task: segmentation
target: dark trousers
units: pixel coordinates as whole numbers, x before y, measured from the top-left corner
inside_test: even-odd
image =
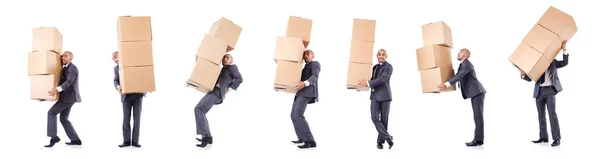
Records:
[[[475,125],[474,140],[477,141],[484,141],[484,128],[483,109],[484,105],[485,93],[482,93],[471,98],[471,102],[472,106],[473,114]]]
[[[60,100],[59,100],[50,108],[48,112],[47,125],[47,136],[50,137],[57,137],[57,115],[60,114],[60,121],[65,130],[65,132],[71,141],[72,140],[79,140],[79,137],[76,132],[72,124],[68,119],[69,117],[70,111],[74,103],[65,103]]]
[[[300,96],[296,96],[294,100],[291,113],[291,117],[292,121],[296,134],[298,138],[304,141],[314,141],[314,139],[311,131],[309,125],[304,116],[304,113],[307,107],[308,103],[311,98],[307,97]]]
[[[124,142],[132,142],[136,143],[139,141],[140,123],[142,104],[143,95],[139,95],[135,94],[137,95],[127,95],[124,102],[123,103],[123,126],[122,124],[123,136]],[[134,125],[133,123],[133,134],[132,134],[130,125],[130,121],[132,113],[133,110]]]
[[[377,143],[384,143],[386,139],[390,138],[390,134],[387,132],[390,107],[391,101],[379,101],[371,100],[371,118],[378,133]]]
[[[538,97],[536,99],[536,104],[538,113],[539,127],[539,134],[540,138],[548,138],[548,134],[547,130],[545,109],[547,108],[549,116],[552,136],[553,140],[559,140],[561,139],[559,123],[557,115],[555,110],[556,106],[556,98],[555,100],[556,90],[552,87],[541,87]]]
[[[196,130],[198,135],[202,135],[204,137],[212,137],[211,133],[210,132],[208,120],[207,121],[206,115],[211,108],[217,103],[221,102],[220,92],[219,89],[214,89],[214,90],[206,94],[199,102],[194,108],[196,124]]]

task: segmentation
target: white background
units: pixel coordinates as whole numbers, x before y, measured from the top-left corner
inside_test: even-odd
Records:
[[[168,1],[160,2],[132,1],[33,1],[24,0],[5,2],[0,5],[0,42],[4,55],[1,63],[3,88],[0,121],[0,158],[16,158],[31,157],[42,158],[163,157],[190,158],[328,158],[334,157],[387,158],[505,158],[510,157],[529,158],[533,157],[556,158],[595,158],[600,127],[598,123],[594,79],[599,78],[593,71],[598,59],[596,43],[599,35],[596,15],[600,15],[594,1],[575,0],[481,1],[401,1],[346,1],[342,2],[309,0],[301,1]],[[563,138],[561,147],[551,148],[549,144],[532,145],[531,140],[538,139],[538,124],[532,84],[519,79],[518,72],[507,59],[550,4],[574,16],[579,30],[567,46],[572,58],[568,66],[558,71],[565,90],[557,95],[557,110]],[[42,147],[50,140],[46,136],[46,114],[52,103],[29,100],[29,79],[26,73],[28,52],[31,48],[31,28],[56,25],[64,37],[64,49],[74,53],[73,63],[78,66],[80,73],[79,85],[83,102],[73,105],[70,118],[83,142],[82,147],[70,147],[63,144],[68,139],[59,123],[59,135],[63,140],[51,149]],[[122,142],[121,130],[122,112],[119,96],[112,85],[114,64],[110,54],[117,49],[116,34],[116,20],[119,15],[136,15],[151,16],[153,35],[154,59],[157,91],[144,98],[141,129],[141,149],[116,147]],[[484,110],[485,130],[485,145],[477,148],[465,147],[464,143],[473,139],[474,125],[470,101],[462,99],[460,92],[437,94],[422,94],[416,60],[415,49],[422,47],[421,24],[444,20],[451,28],[455,47],[452,52],[453,59],[460,48],[470,48],[478,77],[487,91]],[[290,141],[296,139],[290,117],[293,95],[272,91],[275,68],[272,58],[276,36],[284,35],[289,14],[314,20],[310,47],[323,68],[320,74],[320,103],[308,106],[305,114],[318,144],[315,150],[299,150]],[[222,15],[244,28],[235,50],[231,52],[244,77],[244,82],[237,92],[230,92],[222,105],[214,106],[208,116],[215,144],[208,150],[195,147],[195,125],[193,108],[204,94],[184,86],[194,66],[194,55],[204,34]],[[346,90],[345,85],[353,18],[377,19],[375,50],[385,47],[389,54],[388,60],[395,68],[391,81],[393,93],[389,125],[389,131],[394,137],[396,144],[392,150],[376,150],[377,133],[370,119],[369,93]],[[459,62],[454,60],[455,70]]]

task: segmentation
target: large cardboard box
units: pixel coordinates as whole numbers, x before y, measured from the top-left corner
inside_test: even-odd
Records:
[[[425,93],[436,93],[440,92],[438,88],[438,85],[451,79],[454,75],[454,71],[452,68],[436,67],[437,68],[433,68],[420,71],[421,77],[422,92]],[[454,85],[450,87],[445,91],[454,91],[456,90],[456,86]]]
[[[187,82],[187,86],[196,89],[201,92],[206,93],[213,90],[214,87],[219,76],[221,69],[221,67],[203,58],[199,58],[196,62],[195,66],[190,77]]]
[[[303,62],[299,62],[282,60],[278,60],[277,63],[276,73],[274,83],[274,89],[285,92],[291,93],[295,93],[298,91],[294,88],[298,83],[300,81],[302,72]]]
[[[299,37],[290,37],[278,36],[276,42],[275,52],[273,57],[276,63],[279,60],[291,61],[298,62],[302,62],[303,60],[303,53],[305,49],[302,39]]]
[[[55,74],[60,74],[61,69],[62,71],[61,55],[53,51],[49,50],[43,50],[39,51],[34,51],[28,54],[28,75],[34,75]]]
[[[153,52],[152,41],[130,41],[126,42],[119,42],[119,67],[145,66],[153,66]]]
[[[368,81],[371,79],[372,73],[372,68],[371,64],[349,62],[348,68],[347,79],[347,89],[355,89],[363,91],[369,90],[371,88],[367,87],[360,87],[359,88],[358,83],[360,80],[364,80]]]
[[[535,81],[537,81],[546,70],[549,66],[554,58],[548,58],[543,56],[543,53],[539,52],[530,46],[522,42],[515,50],[511,56],[509,57],[509,61],[514,65],[524,71],[528,77]]]
[[[120,80],[120,84],[123,93],[140,93],[153,92],[157,89],[155,87],[154,66],[140,66],[138,67],[120,67],[119,72]]]
[[[371,64],[373,63],[374,51],[374,42],[372,41],[366,41],[352,40],[351,43],[350,54],[350,58],[349,62],[363,63],[367,64]]]
[[[198,59],[198,57],[203,58],[217,65],[221,65],[223,57],[225,54],[227,50],[228,46],[227,42],[216,37],[205,34],[201,43],[197,51],[196,56],[197,57],[196,62]]]
[[[38,28],[34,28],[32,32],[32,51],[40,51],[51,50],[62,54],[63,48],[62,49],[63,44],[63,37],[62,35],[56,27],[40,27]]]
[[[364,19],[354,18],[353,23],[352,40],[363,41],[367,41],[371,42],[375,41],[376,21],[374,20]]]
[[[422,25],[423,46],[433,45],[439,45],[446,46],[452,48],[453,48],[453,45],[451,29],[445,22],[441,21],[437,22]]]
[[[303,42],[305,48],[307,48],[310,42],[311,37],[312,23],[313,22],[311,19],[307,19],[295,16],[289,16],[288,22],[287,25],[286,36],[289,37],[298,37],[302,38]]]
[[[242,31],[242,28],[231,21],[223,17],[218,20],[218,21],[214,22],[208,34],[209,35],[215,37],[224,41],[227,43],[227,52],[232,51],[235,47]]]
[[[119,16],[117,23],[117,34],[118,42],[141,41],[152,41],[152,36],[151,21],[149,16]]]
[[[417,57],[418,69],[420,71],[433,68],[438,67],[452,68],[452,59],[450,49],[451,48],[439,45],[428,45],[423,47],[416,50]]]
[[[575,22],[573,17],[570,15],[554,7],[550,6],[543,15],[538,21],[537,24],[538,24],[542,26],[553,32],[562,40],[569,40],[578,30],[578,29]]]
[[[557,35],[552,32],[541,26],[536,24],[525,37],[522,42],[530,46],[534,49],[543,54],[546,58],[553,59],[560,53],[562,42]]]
[[[49,75],[34,75],[30,76],[30,99],[35,100],[56,101],[59,99],[59,93],[58,93],[53,96],[49,95],[48,92],[53,88],[57,87],[59,82],[57,76],[52,74],[47,74]]]

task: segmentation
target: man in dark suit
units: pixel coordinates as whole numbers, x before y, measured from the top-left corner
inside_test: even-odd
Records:
[[[473,64],[468,60],[470,56],[470,52],[467,48],[463,48],[459,52],[457,60],[459,60],[460,64],[456,75],[446,82],[439,85],[438,87],[440,90],[444,90],[460,81],[459,87],[460,87],[463,99],[470,98],[472,106],[475,124],[476,128],[475,127],[474,139],[470,142],[466,143],[467,146],[479,146],[484,144],[484,127],[483,112],[484,102],[486,91],[482,85],[477,78],[475,70]]]
[[[297,91],[294,100],[291,113],[291,117],[298,140],[292,142],[296,144],[304,143],[303,145],[297,146],[302,149],[309,148],[313,148],[317,146],[316,142],[315,142],[309,126],[304,116],[304,113],[306,109],[308,104],[313,104],[318,102],[318,80],[321,67],[318,61],[313,61],[314,55],[313,50],[304,50],[303,57],[305,64],[304,68],[302,70],[301,79],[296,86]]]
[[[210,132],[209,125],[206,117],[206,113],[211,109],[213,105],[218,105],[222,103],[225,98],[227,93],[233,90],[237,90],[243,81],[242,76],[238,69],[237,65],[232,64],[233,62],[233,57],[229,54],[223,55],[222,62],[223,66],[218,78],[215,86],[212,91],[208,92],[199,102],[194,109],[195,115],[197,133],[198,137],[196,139],[202,143],[195,146],[201,147],[205,147],[209,144],[213,144],[213,138]]]
[[[142,146],[139,143],[140,120],[142,105],[142,100],[145,94],[143,93],[131,93],[123,94],[121,86],[120,86],[118,58],[118,51],[115,51],[112,56],[114,62],[118,65],[114,67],[114,78],[113,83],[115,87],[120,95],[123,109],[123,122],[122,126],[123,134],[123,143],[118,147],[124,147],[133,146],[138,148]],[[131,132],[130,123],[131,115],[133,110],[134,125],[133,129],[133,133]]]
[[[64,128],[67,135],[71,141],[66,143],[68,145],[81,145],[82,143],[72,124],[68,119],[72,106],[76,103],[81,102],[78,86],[78,71],[77,67],[73,64],[71,62],[73,58],[73,53],[66,51],[61,56],[61,61],[63,65],[63,69],[61,73],[60,84],[58,87],[51,89],[48,93],[52,96],[59,92],[59,100],[52,106],[48,112],[47,131],[47,136],[51,138],[49,145],[45,145],[45,147],[51,147],[55,144],[61,140],[57,135],[57,114],[60,114],[60,121]]]
[[[390,79],[393,72],[393,68],[391,64],[386,61],[388,55],[386,50],[380,49],[377,54],[378,63],[373,68],[373,72],[370,81],[362,80],[357,84],[361,87],[371,87],[370,101],[371,99],[371,118],[373,122],[378,133],[377,142],[377,149],[383,149],[383,145],[387,140],[390,150],[394,143],[393,138],[387,131],[388,127],[388,123],[390,108],[390,106],[392,99],[390,83]]]
[[[556,106],[556,102],[555,95],[563,90],[558,76],[557,70],[568,65],[568,54],[566,51],[566,42],[568,41],[563,41],[561,48],[563,52],[563,60],[561,61],[554,59],[549,66],[545,72],[535,84],[533,97],[536,99],[536,104],[538,113],[539,127],[539,133],[540,139],[531,142],[536,143],[543,143],[548,142],[548,135],[546,123],[546,119],[545,110],[547,106],[549,116],[553,141],[552,146],[559,146],[561,138],[560,131],[559,123],[557,115],[555,111]],[[533,80],[525,74],[525,72],[520,69],[521,78],[529,82]]]

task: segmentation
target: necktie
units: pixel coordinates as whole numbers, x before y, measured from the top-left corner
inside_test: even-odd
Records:
[[[545,74],[544,72],[540,78],[540,84],[543,84],[545,81]]]
[[[375,68],[372,76],[374,80],[376,78],[377,78],[378,73],[377,75],[378,68],[380,67],[380,64],[376,64],[378,65],[375,65]]]

